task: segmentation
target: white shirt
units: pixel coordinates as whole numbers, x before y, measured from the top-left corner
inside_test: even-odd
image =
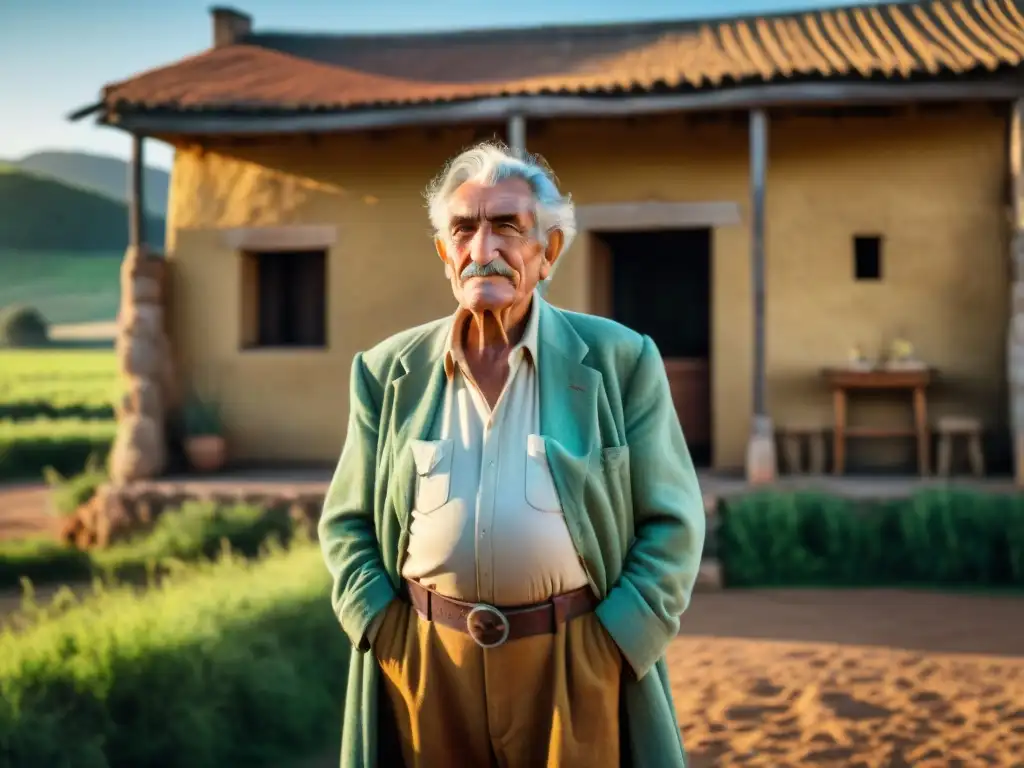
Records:
[[[508,379],[492,411],[475,383],[462,351],[462,341],[469,314],[461,310],[455,315],[445,355],[446,384],[439,441],[414,441],[403,449],[413,451],[417,474],[408,552],[401,574],[450,597],[505,607],[538,603],[589,583],[567,528],[540,436],[540,403],[537,371],[539,330],[536,295],[521,341],[510,351]]]

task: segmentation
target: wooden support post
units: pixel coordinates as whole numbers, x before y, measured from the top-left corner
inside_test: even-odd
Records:
[[[507,127],[507,134],[509,147],[518,158],[524,158],[526,151],[526,123],[525,118],[520,112],[509,116]]]
[[[146,246],[144,184],[144,137],[138,134],[133,134],[131,160],[129,167],[128,189],[129,221],[129,247]]]
[[[1010,194],[1011,200],[1011,301],[1007,343],[1010,425],[1014,456],[1014,473],[1016,486],[1024,488],[1024,100],[1019,99],[1013,103],[1009,123],[1008,161],[1011,184]]]
[[[777,461],[772,423],[767,411],[766,396],[766,342],[765,295],[766,277],[765,254],[765,193],[768,157],[768,128],[767,115],[763,109],[754,109],[749,114],[749,133],[751,213],[751,271],[753,326],[752,419],[746,461],[746,473],[748,482],[755,484],[774,482],[777,474]]]

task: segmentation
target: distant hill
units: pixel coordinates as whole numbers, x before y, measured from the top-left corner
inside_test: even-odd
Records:
[[[128,244],[128,209],[124,202],[54,180],[31,174],[11,166],[0,166],[0,250],[21,251],[102,252],[123,251]],[[164,241],[165,223],[162,217],[150,216],[147,221],[147,242],[161,247]]]
[[[72,151],[41,151],[7,163],[38,176],[48,177],[69,185],[89,190],[122,202],[128,203],[128,164],[119,158]],[[147,167],[143,175],[143,190],[145,206],[149,212],[166,219],[170,177],[166,171]]]
[[[36,307],[51,324],[75,324],[114,320],[117,314],[120,296],[119,271],[124,254],[123,250],[91,253],[52,251],[0,250],[0,308],[14,304]]]

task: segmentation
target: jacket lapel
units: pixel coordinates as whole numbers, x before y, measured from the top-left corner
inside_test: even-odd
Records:
[[[400,357],[405,373],[391,382],[394,390],[392,429],[392,460],[394,468],[394,501],[399,519],[404,527],[411,513],[414,489],[414,460],[409,446],[411,440],[429,440],[438,409],[442,401],[446,380],[443,361],[444,346],[451,326],[446,323],[430,334],[413,343]]]
[[[555,484],[566,515],[578,530],[580,516],[585,514],[583,493],[591,458],[599,444],[598,426],[598,405],[602,381],[599,373],[583,363],[589,348],[561,312],[535,296],[541,314],[539,320],[540,349],[538,365],[541,431]]]

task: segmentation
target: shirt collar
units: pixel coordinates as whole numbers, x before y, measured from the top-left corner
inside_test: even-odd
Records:
[[[452,379],[459,363],[465,360],[465,355],[462,342],[463,333],[466,323],[472,319],[469,312],[460,307],[454,314],[450,333],[445,347],[444,358],[445,373],[448,379]],[[538,306],[540,299],[538,293],[534,291],[531,300],[527,321],[522,338],[510,351],[510,360],[514,360],[516,355],[521,353],[529,356],[534,366],[536,366],[538,357],[539,328],[539,317],[540,313]]]

